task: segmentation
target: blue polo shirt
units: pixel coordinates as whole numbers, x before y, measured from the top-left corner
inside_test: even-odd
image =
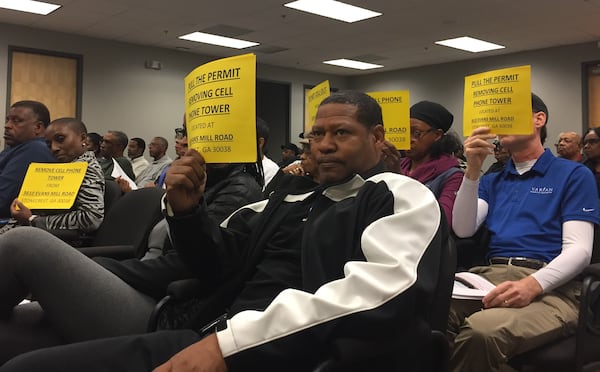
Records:
[[[547,148],[530,170],[521,176],[517,172],[511,158],[503,172],[484,175],[481,179],[479,187],[479,198],[485,200],[489,206],[486,222],[491,234],[488,257],[524,257],[551,262],[562,250],[562,224],[567,221],[574,220],[588,221],[596,224],[600,222],[598,194],[594,177],[589,169],[576,162],[555,157]]]

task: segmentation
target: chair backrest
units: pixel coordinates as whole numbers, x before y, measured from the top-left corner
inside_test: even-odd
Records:
[[[457,263],[456,247],[452,237],[448,236],[442,247],[440,258],[439,275],[437,283],[437,287],[434,295],[430,317],[430,325],[432,329],[446,333],[450,304],[454,281],[454,275],[456,271]]]
[[[104,203],[104,212],[106,217],[111,208],[115,203],[122,195],[122,192],[118,184],[113,180],[105,180]]]
[[[450,346],[445,335],[447,326],[455,273],[457,266],[457,253],[454,239],[451,235],[446,221],[443,216],[440,228],[440,243],[431,246],[426,253],[429,257],[429,261],[423,274],[436,278],[432,288],[428,287],[429,301],[426,318],[431,330],[431,336],[430,343],[422,354],[421,364],[417,370],[421,371],[444,372],[449,370]]]
[[[591,264],[600,263],[600,226],[598,225],[594,225],[594,230],[593,247],[592,251]]]
[[[160,201],[164,193],[164,189],[154,188],[145,188],[133,191],[127,193],[118,199],[105,216],[104,220],[97,232],[93,246],[104,246],[127,245],[133,246],[137,256],[140,257],[146,249],[148,236],[152,228],[162,217]]]

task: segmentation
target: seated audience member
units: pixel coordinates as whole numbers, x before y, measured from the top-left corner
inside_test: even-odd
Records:
[[[509,151],[501,145],[499,140],[495,140],[491,143],[495,146],[493,151],[496,162],[491,165],[485,173],[486,174],[500,172],[505,168],[507,162],[510,157]]]
[[[177,156],[177,159],[181,158],[188,150],[188,145],[187,134],[185,124],[185,120],[182,128],[176,128],[175,130],[176,134],[175,139],[175,152]],[[168,165],[168,166],[164,168],[156,181],[156,187],[163,188],[165,187],[164,182],[169,168],[172,163]]]
[[[143,156],[146,146],[145,140],[137,137],[129,140],[127,150],[127,154],[132,166],[133,171],[136,178],[140,175],[142,171],[148,167],[149,163]]]
[[[600,199],[600,126],[595,128],[590,128],[587,132],[584,137],[583,144],[583,151],[586,157],[586,158],[583,164],[590,169],[593,174],[595,178],[598,192],[598,196]]]
[[[300,161],[292,163],[286,167],[281,169],[283,173],[295,175],[308,177],[312,179],[316,182],[318,182],[318,173],[315,161],[311,154],[310,145],[309,139],[301,139],[300,141],[302,145],[302,151],[300,155]]]
[[[176,134],[174,139],[175,141],[175,152],[178,159],[182,156],[187,152],[188,148],[187,133],[185,123],[184,123],[182,128],[176,128],[175,130]]]
[[[279,166],[264,153],[264,149],[268,142],[270,131],[267,122],[257,116],[257,133],[258,143],[260,158],[262,162],[262,166],[264,175],[264,187],[266,187],[278,171],[280,169]]]
[[[581,136],[574,132],[561,132],[558,137],[558,142],[557,140],[556,147],[558,156],[572,161],[581,162],[582,158],[582,145]]]
[[[138,187],[156,187],[156,182],[164,168],[171,164],[172,160],[166,153],[168,146],[168,141],[162,137],[154,137],[148,147],[150,156],[154,159],[136,178],[135,180]]]
[[[278,164],[279,168],[284,168],[288,165],[298,160],[299,160],[299,156],[300,150],[295,144],[291,143],[287,143],[281,146],[282,154],[282,160]]]
[[[44,132],[50,121],[50,115],[46,106],[40,102],[32,101],[18,101],[11,106],[5,120],[4,133],[4,139],[6,147],[0,154],[0,218],[8,218],[10,214],[10,207],[13,200],[17,197],[29,165],[33,162],[55,162],[44,141]]]
[[[131,164],[129,160],[123,156],[123,152],[128,145],[128,139],[126,134],[120,131],[110,130],[103,137],[100,148],[101,148],[101,156],[98,160],[102,168],[104,176],[106,180],[112,180],[116,179],[112,175],[114,168],[113,158],[123,171],[131,180],[135,180],[135,176]]]
[[[101,157],[100,156],[100,145],[102,140],[102,136],[97,133],[93,132],[87,134],[86,143],[86,147],[88,151],[92,151],[97,158]]]
[[[543,101],[532,93],[532,118],[534,133],[530,135],[499,135],[500,144],[512,154],[503,171],[480,176],[481,165],[494,147],[488,141],[495,137],[487,127],[477,128],[465,142],[465,151],[468,166],[454,206],[453,228],[457,236],[466,237],[475,233],[481,223],[486,223],[490,233],[488,253],[489,266],[474,267],[470,270],[484,277],[497,286],[481,300],[453,300],[449,320],[449,333],[455,335],[451,366],[454,371],[493,371],[504,370],[506,362],[514,356],[573,333],[577,323],[581,283],[574,279],[590,261],[594,227],[599,221],[598,202],[591,173],[581,164],[556,157],[542,145],[541,137],[548,118],[548,111]]]
[[[207,215],[203,193],[205,177],[203,156],[193,150],[174,162],[167,175],[167,217],[175,248],[186,264],[165,265],[170,254],[153,260],[115,263],[112,274],[61,242],[29,228],[15,229],[0,237],[0,310],[4,315],[30,291],[39,301],[49,322],[71,342],[112,335],[142,332],[157,299],[164,295],[166,282],[188,276],[200,278],[205,285],[205,297],[218,292],[202,319],[212,322],[215,314],[227,314],[205,335],[193,330],[168,331],[91,341],[36,351],[19,356],[1,367],[1,371],[92,371],[121,369],[147,371],[183,370],[189,365],[198,370],[311,370],[326,357],[339,351],[345,356],[347,339],[366,345],[389,345],[393,352],[381,353],[368,362],[373,370],[397,370],[420,357],[414,350],[431,337],[424,309],[429,303],[425,292],[434,274],[416,277],[426,264],[425,253],[431,244],[437,245],[443,238],[442,214],[433,195],[420,183],[398,174],[381,173],[380,150],[384,135],[381,109],[374,99],[360,92],[337,92],[326,98],[320,105],[312,132],[311,151],[318,165],[321,185],[312,191],[299,189],[294,193],[275,191],[270,199],[255,203],[234,213],[220,226]],[[32,278],[18,281],[14,271],[25,267]]]
[[[453,123],[453,115],[444,107],[436,102],[422,101],[413,105],[410,109],[410,127],[411,147],[406,152],[406,157],[400,161],[401,173],[417,180],[429,187],[436,196],[445,213],[449,226],[452,222],[452,211],[457,191],[462,181],[463,173],[457,160],[453,155],[457,148],[460,141],[455,134],[447,132]]]
[[[263,193],[265,197],[268,197],[270,193],[278,189],[285,188],[290,181],[297,185],[297,180],[291,180],[290,177],[299,176],[305,180],[304,185],[305,188],[314,187],[318,184],[318,166],[311,152],[309,139],[304,138],[300,140],[303,148],[300,157],[300,162],[295,162],[281,169],[280,168],[269,184],[264,188]]]
[[[94,232],[101,224],[104,214],[104,179],[101,168],[94,154],[87,150],[85,143],[86,137],[86,126],[76,118],[62,118],[52,121],[45,132],[46,142],[57,162],[63,163],[76,162],[87,162],[88,166],[74,203],[70,210],[64,211],[41,211],[35,214],[16,198],[11,206],[11,215],[16,221],[16,225],[32,226],[47,230],[77,230],[87,233]]]

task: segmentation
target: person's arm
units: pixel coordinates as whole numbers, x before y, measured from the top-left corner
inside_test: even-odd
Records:
[[[10,207],[12,203],[17,196],[29,164],[20,163],[20,161],[10,160],[0,175],[0,216],[5,217],[11,216],[11,212]]]
[[[32,218],[36,219],[31,210],[28,208],[17,199],[15,199],[11,205],[10,210],[11,208],[11,217],[15,219],[19,225],[29,225],[33,222]]]
[[[487,216],[488,208],[487,202],[478,198],[479,181],[474,181],[469,179],[465,176],[463,179],[456,196],[453,209],[452,228],[457,237],[463,238],[473,236],[477,230],[481,225]]]
[[[200,371],[223,372],[227,372],[228,370],[216,338],[215,334],[212,334],[182,350],[160,366],[153,370],[153,372],[187,372]]]
[[[217,332],[218,343],[230,370],[260,368],[259,363],[266,363],[276,369],[279,363],[303,363],[305,358],[312,360],[325,350],[333,348],[340,339],[348,338],[366,342],[396,337],[404,331],[413,340],[419,334],[411,332],[422,318],[418,313],[419,293],[417,272],[428,246],[436,239],[441,220],[441,211],[433,194],[417,181],[388,172],[369,179],[360,191],[356,201],[356,209],[361,211],[361,218],[371,221],[360,233],[355,231],[358,251],[351,255],[358,258],[345,263],[340,277],[324,283],[313,292],[291,289],[282,290],[264,311],[242,311],[226,321],[226,328]],[[314,226],[308,233],[322,230],[327,228]],[[391,192],[384,192],[386,186]],[[364,260],[357,259],[362,255]]]
[[[494,145],[488,142],[494,135],[490,134],[490,129],[485,127],[481,127],[474,130],[471,135],[464,141],[464,152],[467,162],[464,177],[457,194],[453,210],[452,226],[454,233],[459,237],[469,237],[473,235],[487,216],[487,210],[488,206],[484,199],[478,197],[479,180],[481,175],[481,169],[483,162],[487,156],[493,153]]]
[[[469,137],[464,141],[464,154],[467,162],[467,166],[465,170],[465,177],[471,180],[478,180],[481,175],[483,163],[486,157],[493,154],[494,145],[488,141],[496,137],[496,136],[492,134],[489,128],[485,127],[480,127],[475,129]]]
[[[544,292],[550,291],[564,284],[577,275],[589,264],[591,260],[594,235],[594,226],[591,222],[583,221],[568,221],[562,224],[562,252],[546,266],[532,275],[540,284]]]

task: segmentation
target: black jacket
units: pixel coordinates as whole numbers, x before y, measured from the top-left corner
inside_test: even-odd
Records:
[[[232,301],[253,273],[266,245],[289,210],[310,203],[311,210],[305,222],[301,245],[302,273],[302,289],[285,289],[262,311],[241,311],[219,325],[217,335],[221,349],[230,370],[310,370],[318,361],[333,355],[344,359],[353,347],[347,348],[347,344],[369,345],[377,353],[386,353],[401,364],[420,347],[429,333],[425,313],[437,280],[438,261],[433,258],[425,259],[428,246],[440,244],[441,211],[433,194],[417,181],[393,173],[383,173],[365,180],[357,176],[342,184],[293,195],[277,190],[266,200],[244,207],[223,222],[224,227],[217,226],[209,216],[205,207],[200,207],[193,215],[182,217],[168,217],[174,244],[189,269],[206,285],[205,291],[213,291],[208,311],[215,315]]]

